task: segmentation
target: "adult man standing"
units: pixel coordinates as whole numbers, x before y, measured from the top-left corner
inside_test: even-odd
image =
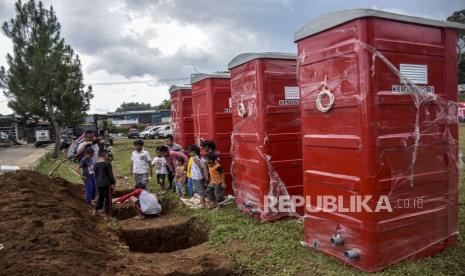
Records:
[[[76,151],[76,152],[78,156],[82,154],[87,147],[91,147],[94,151],[92,158],[93,163],[97,162],[99,151],[99,145],[100,141],[97,140],[95,135],[93,131],[91,130],[86,130],[85,133],[84,142],[81,143]]]
[[[183,150],[180,144],[174,143],[174,139],[173,135],[169,134],[170,135],[167,135],[165,140],[165,144],[169,149],[169,150],[177,152],[182,152]]]
[[[165,157],[167,163],[168,171],[168,175],[169,187],[173,189],[174,185],[173,184],[175,168],[176,168],[176,159],[181,156],[184,160],[186,165],[188,161],[188,157],[183,153],[179,151],[173,151],[168,148],[168,146],[162,146],[159,148],[159,152],[162,157]]]

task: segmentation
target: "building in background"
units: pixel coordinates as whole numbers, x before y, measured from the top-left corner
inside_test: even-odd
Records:
[[[25,128],[22,118],[18,116],[14,115],[0,115],[0,132],[7,134],[10,139],[15,139],[16,141],[23,140],[24,136]]]
[[[152,110],[138,111],[116,112],[110,112],[105,114],[106,117],[110,119],[111,123],[116,126],[123,127],[129,127],[140,124],[145,125],[150,125],[169,124],[171,116],[171,110],[167,109],[162,109],[160,110]]]

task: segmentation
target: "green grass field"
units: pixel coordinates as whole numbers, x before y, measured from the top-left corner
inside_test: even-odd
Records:
[[[233,203],[216,213],[210,210],[193,210],[179,205],[174,211],[180,215],[193,216],[211,226],[211,230],[208,243],[237,262],[245,272],[260,275],[293,275],[297,274],[306,275],[360,275],[359,271],[321,253],[303,247],[298,243],[303,240],[303,223],[294,219],[283,220],[269,224],[263,224],[237,211]],[[465,275],[465,179],[464,168],[460,167],[461,173],[460,177],[459,222],[460,239],[457,246],[441,254],[420,261],[399,263],[378,274],[383,275]],[[125,176],[129,175],[129,160],[132,149],[132,140],[120,139],[115,142],[114,151],[115,159],[113,163],[119,174]],[[80,184],[79,178],[70,169],[75,169],[75,164],[66,163],[54,174]],[[57,162],[49,158],[45,158],[36,169],[41,172],[48,174]],[[465,127],[461,127],[460,136],[460,149],[463,153],[465,149]],[[146,147],[153,155],[155,146],[162,142],[151,140],[146,142]],[[172,193],[167,196],[175,198]]]

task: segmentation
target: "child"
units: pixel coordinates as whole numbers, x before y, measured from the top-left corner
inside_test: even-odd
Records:
[[[187,181],[188,194],[189,198],[192,198],[194,194],[193,189],[193,185],[191,169],[192,163],[194,158],[190,157],[189,158],[186,171]]]
[[[145,185],[141,183],[135,184],[135,188],[132,192],[115,199],[113,199],[113,203],[121,203],[127,200],[131,201],[138,214],[134,219],[142,219],[148,217],[152,217],[156,216],[161,213],[162,209],[155,194],[149,193],[146,189]]]
[[[92,159],[94,153],[94,149],[90,147],[86,147],[84,151],[84,157],[81,159],[77,170],[82,180],[84,180],[85,192],[85,202],[89,204],[95,204],[96,188],[95,178],[94,173],[94,163]]]
[[[174,187],[175,192],[174,177],[176,165],[176,158],[181,157],[186,161],[184,162],[188,162],[188,158],[185,154],[181,152],[172,151],[166,146],[164,145],[159,147],[159,152],[161,156],[166,158],[168,171],[168,179],[170,187]]]
[[[211,153],[212,153],[216,154],[217,158],[217,161],[220,162],[220,155],[219,151],[216,150],[216,143],[212,140],[204,140],[201,145],[205,152],[205,154],[202,158],[205,163],[208,164],[208,160],[207,156]],[[207,173],[209,173],[208,170],[207,168]]]
[[[143,146],[144,144],[143,140],[139,139],[133,142],[135,149],[132,153],[131,160],[131,173],[133,176],[135,184],[139,183],[143,183],[146,187],[147,191],[151,192],[150,191],[150,178],[152,174],[152,169],[151,162],[152,160],[148,151],[144,150]]]
[[[205,154],[206,156],[211,153],[215,153],[217,156],[217,160],[220,161],[219,154],[219,153],[216,149],[216,144],[214,141],[210,140],[204,140],[201,145],[204,150],[205,150]]]
[[[224,171],[222,167],[218,161],[218,157],[216,153],[210,152],[207,156],[209,173],[210,175],[210,182],[207,189],[207,194],[209,199],[213,201],[217,204],[217,211],[219,207],[218,203],[224,201],[224,190],[226,187],[224,176],[225,176]]]
[[[193,144],[188,147],[189,156],[192,157],[193,161],[191,165],[191,171],[193,184],[193,188],[195,193],[199,194],[201,203],[199,208],[205,208],[205,182],[207,179],[207,174],[204,161],[200,157],[200,149],[197,145]]]
[[[105,204],[105,220],[109,220],[111,213],[111,203],[112,191],[114,186],[116,182],[114,177],[111,163],[107,161],[107,154],[105,151],[101,150],[97,161],[94,166],[96,182],[99,194],[96,207],[93,214],[95,216],[100,216],[99,212]]]
[[[185,193],[185,187],[184,187],[186,180],[186,173],[184,163],[185,163],[184,158],[180,157],[179,156],[176,160],[177,165],[175,171],[175,179],[176,193],[177,193],[179,197],[183,197]]]
[[[152,161],[152,166],[155,167],[156,171],[157,178],[157,182],[160,186],[162,191],[162,194],[164,194],[166,190],[165,186],[165,182],[166,176],[168,172],[167,167],[167,163],[166,158],[161,155],[160,151],[160,147],[157,147],[156,152],[157,150],[157,157],[155,157]]]

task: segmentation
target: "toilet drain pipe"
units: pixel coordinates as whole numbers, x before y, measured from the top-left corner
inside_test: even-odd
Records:
[[[354,249],[351,249],[344,252],[344,257],[348,259],[355,259],[359,258],[359,253],[358,251]]]
[[[255,208],[253,209],[251,209],[250,212],[252,214],[259,214],[260,212],[260,210]]]
[[[330,241],[332,245],[337,246],[342,245],[344,244],[344,240],[342,239],[341,235],[338,234],[336,235],[332,237],[331,237]]]

